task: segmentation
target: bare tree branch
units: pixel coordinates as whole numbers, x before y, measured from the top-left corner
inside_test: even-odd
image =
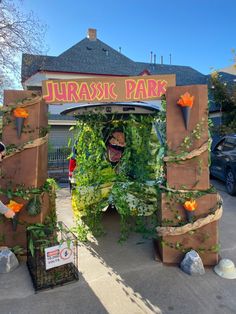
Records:
[[[42,24],[34,14],[33,12],[23,13],[19,5],[16,4],[16,1],[8,0],[0,0],[0,93],[12,81],[9,77],[9,74],[20,82],[20,62],[22,53],[37,54],[42,54],[45,47],[44,42],[44,37],[46,30],[46,26]]]

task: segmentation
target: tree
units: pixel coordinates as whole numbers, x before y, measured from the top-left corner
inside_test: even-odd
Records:
[[[222,124],[219,126],[214,128],[213,132],[214,131],[222,135],[232,133],[236,133],[236,87],[234,83],[230,84],[222,81],[220,76],[218,72],[213,72],[209,81],[210,85],[211,94],[213,97],[214,102],[220,106],[222,114]]]
[[[26,53],[41,54],[44,46],[44,41],[43,41],[46,29],[45,25],[42,25],[33,12],[28,13],[24,13],[18,5],[11,0],[0,0],[0,93],[6,86],[10,87],[9,82],[12,86],[13,80],[20,82],[20,57],[21,53]]]

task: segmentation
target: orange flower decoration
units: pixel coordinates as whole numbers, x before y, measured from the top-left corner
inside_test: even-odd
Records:
[[[185,210],[190,211],[195,211],[197,207],[197,203],[196,200],[188,200],[190,201],[186,201],[183,206],[184,206]]]
[[[14,117],[20,117],[18,118],[22,117],[20,118],[26,118],[30,115],[29,114],[24,108],[17,107],[19,108],[16,108],[13,112]]]
[[[9,204],[7,204],[7,207],[14,211],[16,213],[17,213],[21,210],[24,205],[25,204],[21,204],[11,200]]]
[[[181,95],[180,99],[178,100],[177,104],[183,107],[191,107],[193,106],[194,96],[191,96],[187,91],[185,94]]]

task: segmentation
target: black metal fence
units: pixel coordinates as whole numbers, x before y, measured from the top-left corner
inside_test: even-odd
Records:
[[[55,230],[54,228],[52,233],[48,232],[48,228],[46,226],[44,230],[38,230],[36,227],[29,230],[27,230],[27,264],[31,277],[34,287],[36,292],[42,290],[50,288],[54,288],[56,286],[63,285],[67,283],[75,281],[79,279],[78,264],[78,242],[76,236],[66,227],[64,223],[58,221],[58,226]],[[73,254],[73,262],[62,265],[46,270],[46,266],[45,249],[48,248],[63,244],[64,242],[69,247]],[[56,258],[54,247],[52,253]],[[58,255],[62,256],[59,249]],[[40,237],[36,236],[40,234]]]
[[[63,148],[59,148],[49,153],[48,154],[48,170],[49,174],[57,173],[59,172],[65,174],[67,173],[68,175],[68,169],[69,161],[68,157],[70,154],[70,149]]]

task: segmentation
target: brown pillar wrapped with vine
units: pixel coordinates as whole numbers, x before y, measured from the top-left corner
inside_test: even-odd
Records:
[[[4,97],[3,118],[3,125],[2,140],[5,144],[7,148],[7,154],[1,165],[0,192],[0,198],[6,205],[11,201],[24,205],[18,214],[18,224],[12,228],[12,220],[1,217],[5,222],[1,224],[0,231],[1,241],[0,245],[6,245],[10,247],[17,245],[26,247],[26,226],[30,223],[43,222],[51,207],[49,194],[45,185],[47,177],[47,131],[48,127],[47,106],[40,96],[30,91],[5,91]],[[31,212],[27,212],[27,204],[37,197],[37,211]],[[23,120],[21,131],[17,130],[17,125],[16,120],[20,118]]]
[[[159,246],[162,259],[164,263],[180,263],[185,253],[191,249],[198,251],[203,261],[204,265],[215,265],[218,261],[218,226],[217,222],[222,213],[221,201],[214,189],[210,187],[209,176],[209,165],[208,163],[210,142],[208,132],[208,107],[207,86],[203,85],[195,85],[191,86],[186,86],[172,87],[168,88],[166,96],[167,103],[166,122],[167,120],[166,131],[167,150],[164,160],[166,164],[166,186],[161,186],[163,192],[161,199],[161,211],[160,216],[161,226],[156,229],[159,237]],[[186,119],[186,112],[188,113],[187,122],[183,120]],[[185,111],[183,116],[183,108]]]

